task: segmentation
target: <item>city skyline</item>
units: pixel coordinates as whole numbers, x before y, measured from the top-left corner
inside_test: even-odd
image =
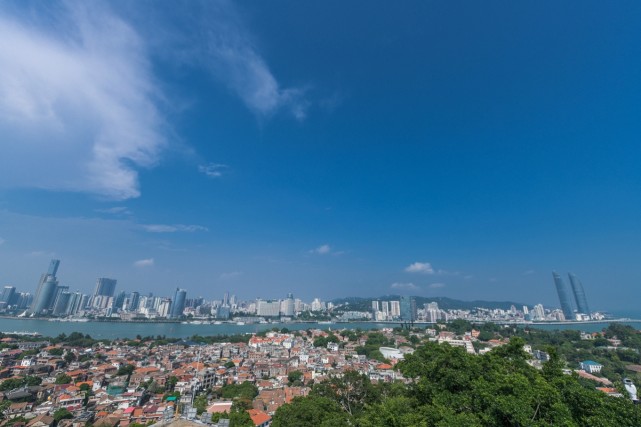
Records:
[[[177,1],[165,8],[149,1],[115,2],[8,1],[0,3],[0,29],[10,42],[0,43],[0,248],[0,283],[34,293],[49,259],[63,259],[61,286],[91,294],[98,278],[116,278],[119,288],[172,295],[177,287],[193,294],[218,295],[233,289],[238,297],[281,296],[291,292],[305,299],[394,294],[477,300],[512,300],[557,307],[559,298],[550,282],[550,271],[576,272],[583,282],[570,281],[577,305],[588,294],[591,310],[634,310],[641,295],[638,261],[641,226],[640,161],[641,52],[636,41],[641,21],[641,3],[607,4],[589,0],[579,8],[551,2],[536,4],[427,4],[416,0],[405,5],[329,2],[321,4]],[[42,283],[46,297],[54,285]]]
[[[187,299],[187,289],[175,288],[173,297],[152,292],[142,296],[137,289],[121,290],[116,294],[117,279],[98,278],[92,295],[70,290],[68,286],[61,284],[56,276],[61,262],[57,259],[51,259],[47,272],[42,274],[35,293],[19,292],[14,286],[5,286],[0,297],[0,311],[19,317],[49,315],[60,317],[113,316],[127,320],[137,315],[153,318],[177,319],[183,317],[186,307],[199,310],[202,305],[207,314],[226,320],[240,312],[248,312],[267,317],[279,316],[292,317],[306,310],[314,312],[331,308],[337,298],[332,298],[326,303],[317,297],[309,304],[298,298],[294,299],[291,291],[285,298],[257,296],[244,300],[226,290],[220,300],[211,295],[200,295]],[[511,304],[511,314],[523,313],[521,319],[530,320],[584,321],[602,319],[609,310],[590,311],[582,284],[575,274],[568,273],[575,303],[574,307],[567,287],[558,273],[552,271],[553,279],[561,309],[551,308],[545,309],[541,303],[536,304],[510,301],[497,302],[486,301],[490,306]],[[416,295],[389,295],[385,296],[370,296],[373,320],[399,320],[411,324],[417,317]],[[431,313],[430,305],[436,305],[435,300],[425,304],[424,318],[441,318]],[[363,312],[350,310],[347,303],[345,315],[359,319]],[[475,309],[493,311],[482,301],[476,301]],[[533,305],[531,317],[528,305]],[[515,307],[522,304],[522,312]]]

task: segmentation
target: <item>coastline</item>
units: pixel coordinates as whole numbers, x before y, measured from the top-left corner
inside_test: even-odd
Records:
[[[37,321],[61,323],[119,323],[150,324],[187,324],[195,326],[221,325],[238,325],[238,321],[228,320],[230,321],[204,320],[194,319],[195,320],[176,319],[134,319],[128,320],[116,318],[76,318],[70,319],[50,317],[23,317],[0,315],[0,319],[27,321]],[[491,323],[503,325],[522,325],[526,326],[547,325],[568,325],[622,323],[628,322],[635,323],[641,323],[641,319],[625,318],[612,318],[614,319],[570,321],[521,321],[499,320],[467,320],[474,324]],[[290,320],[285,322],[278,320],[276,321],[258,322],[244,322],[248,325],[271,325],[306,324],[333,325],[343,325],[367,323],[374,324],[405,325],[409,322],[394,320],[383,321],[367,320],[335,321],[319,320]],[[415,321],[412,325],[434,325],[439,323],[435,322]]]

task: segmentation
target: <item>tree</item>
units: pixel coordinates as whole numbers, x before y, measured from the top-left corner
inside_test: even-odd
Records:
[[[0,391],[7,391],[12,390],[16,388],[18,388],[24,385],[24,381],[23,379],[15,378],[11,378],[4,380],[0,385]]]
[[[337,402],[325,397],[315,395],[306,398],[298,397],[294,398],[290,404],[283,405],[277,409],[272,420],[272,427],[341,427],[351,425],[351,418],[340,406]]]
[[[230,423],[230,427],[254,427],[254,424],[248,412],[243,408],[238,407],[234,405],[232,405],[231,411],[229,415]]]
[[[42,378],[35,376],[26,376],[24,381],[26,386],[36,386],[41,384],[42,382]]]
[[[60,408],[55,411],[53,415],[54,420],[57,424],[60,420],[65,419],[69,419],[73,418],[73,414],[66,409],[67,408]]]
[[[166,384],[167,391],[168,390],[173,392],[178,381],[178,378],[175,376],[170,376],[167,381]]]
[[[125,375],[129,377],[134,372],[135,368],[135,366],[131,364],[126,364],[128,365],[121,365],[116,374],[118,376],[123,376]]]
[[[0,403],[0,419],[4,419],[5,417],[5,412],[9,407],[11,405],[11,401],[7,399],[6,399],[1,402]]]
[[[55,384],[68,384],[72,382],[72,378],[69,376],[63,373],[56,376]]]
[[[196,408],[197,412],[198,415],[202,414],[206,409],[208,404],[208,400],[206,395],[202,394],[200,394],[194,398],[193,406]]]
[[[56,356],[62,356],[64,352],[65,351],[61,348],[54,348],[50,350],[47,352],[51,355]]]
[[[312,394],[331,399],[339,404],[342,409],[350,415],[356,415],[363,411],[366,405],[374,403],[378,399],[377,391],[371,383],[368,376],[364,375],[352,370],[344,373],[342,377],[333,377],[314,386],[312,390]]]
[[[288,375],[288,385],[293,386],[298,386],[302,385],[302,381],[303,375],[301,371],[296,370],[291,372]]]

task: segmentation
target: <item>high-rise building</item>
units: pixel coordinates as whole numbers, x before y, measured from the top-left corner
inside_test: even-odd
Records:
[[[129,301],[127,307],[127,311],[134,312],[139,308],[140,296],[138,292],[135,291],[130,294]]]
[[[41,275],[35,295],[30,306],[29,307],[28,312],[32,314],[34,313],[38,313],[42,310],[36,310],[36,307],[41,308],[39,307],[49,308],[50,300],[57,284],[56,276],[60,261],[53,258],[50,262],[47,272]],[[43,295],[43,290],[46,291]]]
[[[381,306],[381,310],[383,314],[383,315],[386,319],[390,314],[389,306],[389,302],[387,301],[382,301]]]
[[[33,296],[32,294],[27,292],[25,293],[21,292],[18,296],[15,304],[16,304],[17,309],[25,309],[32,306],[33,301]]]
[[[68,315],[73,315],[77,314],[80,310],[80,307],[82,300],[83,295],[79,292],[75,292],[70,295],[65,314]]]
[[[124,309],[124,305],[126,298],[126,294],[124,291],[120,291],[114,298],[112,304],[112,312],[114,313],[118,313],[119,311]]]
[[[585,314],[590,315],[590,313],[584,289],[582,284],[578,278],[573,274],[569,272],[569,278],[571,286],[577,307],[578,312]]]
[[[415,322],[417,315],[416,303],[415,298],[407,296],[401,296],[400,303],[400,314],[401,320],[408,322]]]
[[[3,302],[7,304],[7,305],[11,305],[15,303],[16,298],[16,288],[12,286],[5,286],[0,297],[0,302]]]
[[[222,305],[224,306],[228,306],[229,304],[229,292],[225,292],[223,298]]]
[[[172,303],[170,299],[166,298],[164,299],[158,298],[158,303],[156,309],[155,309],[158,316],[163,317],[169,317],[171,313],[170,312],[171,307]]]
[[[400,306],[400,302],[398,301],[390,301],[390,315],[393,317],[398,317],[401,315]]]
[[[47,275],[56,276],[58,268],[59,268],[60,260],[54,259],[53,258],[50,262],[49,268],[47,274]]]
[[[574,315],[569,294],[568,289],[561,277],[555,272],[553,272],[553,277],[558,295],[561,308],[566,320],[570,320],[574,319]]]
[[[115,293],[116,283],[117,285],[117,280],[108,278],[98,278],[96,282],[96,286],[94,296],[100,296],[113,297]]]
[[[53,310],[53,309],[56,305],[61,294],[65,292],[69,292],[69,286],[66,286],[58,285],[55,290],[54,296],[53,296],[50,308]]]
[[[54,300],[55,292],[58,285],[58,281],[56,280],[55,276],[48,275],[40,287],[40,291],[34,300],[31,311],[36,314],[40,314],[47,311],[51,306]]]
[[[374,300],[371,302],[372,306],[371,308],[373,313],[375,313],[378,311],[380,311],[380,305],[379,301]]]
[[[62,291],[64,292],[59,293],[54,304],[52,313],[55,315],[63,315],[67,313],[68,306],[71,298],[71,293],[67,291]]]
[[[295,312],[295,304],[294,300],[293,295],[292,293],[287,293],[287,298],[281,301],[281,314],[284,316],[290,317],[294,316]]]
[[[36,292],[36,294],[28,311],[31,313],[39,314],[47,311],[52,308],[54,301],[55,293],[58,283],[56,276],[60,261],[52,258],[47,273],[42,273]]]
[[[278,317],[280,313],[280,301],[276,300],[277,301],[273,301],[257,300],[257,316],[274,317]]]
[[[533,307],[533,308],[531,312],[531,316],[532,320],[545,320],[545,310],[542,304],[538,304]]]
[[[185,308],[186,294],[186,290],[177,288],[174,295],[174,299],[173,299],[170,313],[170,317],[175,318],[181,317]]]

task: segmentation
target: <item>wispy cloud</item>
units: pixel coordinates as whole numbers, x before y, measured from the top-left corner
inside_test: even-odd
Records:
[[[225,173],[229,166],[222,164],[210,163],[206,165],[200,165],[198,168],[199,172],[202,173],[211,178],[217,178],[221,177]]]
[[[331,249],[330,245],[326,244],[322,245],[309,251],[311,253],[321,255],[331,254]]]
[[[414,262],[405,268],[405,271],[411,273],[415,273],[428,274],[430,275],[435,273],[435,271],[432,266],[429,262]]]
[[[201,32],[204,49],[201,59],[209,69],[214,77],[221,81],[240,97],[249,109],[262,116],[270,115],[280,110],[288,111],[299,120],[305,119],[308,103],[304,97],[305,88],[295,87],[285,88],[281,86],[258,50],[255,42],[236,10],[233,2],[223,1],[219,2],[205,2]]]
[[[166,233],[185,232],[189,232],[208,231],[208,228],[198,225],[193,225],[175,224],[171,225],[167,224],[148,224],[140,226],[146,231],[153,233]]]
[[[4,186],[29,187],[86,192],[114,199],[125,199],[140,196],[137,168],[154,166],[166,142],[163,131],[165,124],[157,105],[159,94],[152,74],[146,45],[134,29],[101,3],[67,2],[63,6],[55,5],[45,11],[28,8],[19,9],[38,15],[42,25],[35,27],[30,21],[32,16],[12,14],[5,9],[0,12],[0,32],[5,42],[0,44],[0,132],[3,136],[0,140],[0,181]],[[55,174],[36,172],[50,170],[53,164],[57,170]]]
[[[390,288],[398,290],[419,290],[420,288],[416,285],[412,283],[406,283],[396,282],[391,285]]]
[[[231,280],[239,277],[244,273],[237,271],[232,271],[234,272],[229,272],[223,273],[218,277],[222,280]]]
[[[44,257],[51,258],[55,257],[55,252],[49,251],[39,250],[35,250],[26,254],[27,256],[32,257]]]
[[[441,288],[445,287],[445,284],[443,283],[433,283],[429,285],[429,287],[434,289],[437,288]]]
[[[144,259],[138,260],[133,263],[134,267],[143,268],[154,266],[154,258],[147,258],[149,259]]]
[[[534,274],[535,272],[536,271],[531,269],[529,270],[528,270],[524,272],[523,273],[524,276],[528,276]]]
[[[102,209],[97,209],[96,212],[109,214],[118,215],[131,215],[132,213],[127,207],[121,206],[116,206],[118,207],[114,207]]]
[[[1,237],[0,238],[0,245],[4,244],[6,241],[6,240]]]

